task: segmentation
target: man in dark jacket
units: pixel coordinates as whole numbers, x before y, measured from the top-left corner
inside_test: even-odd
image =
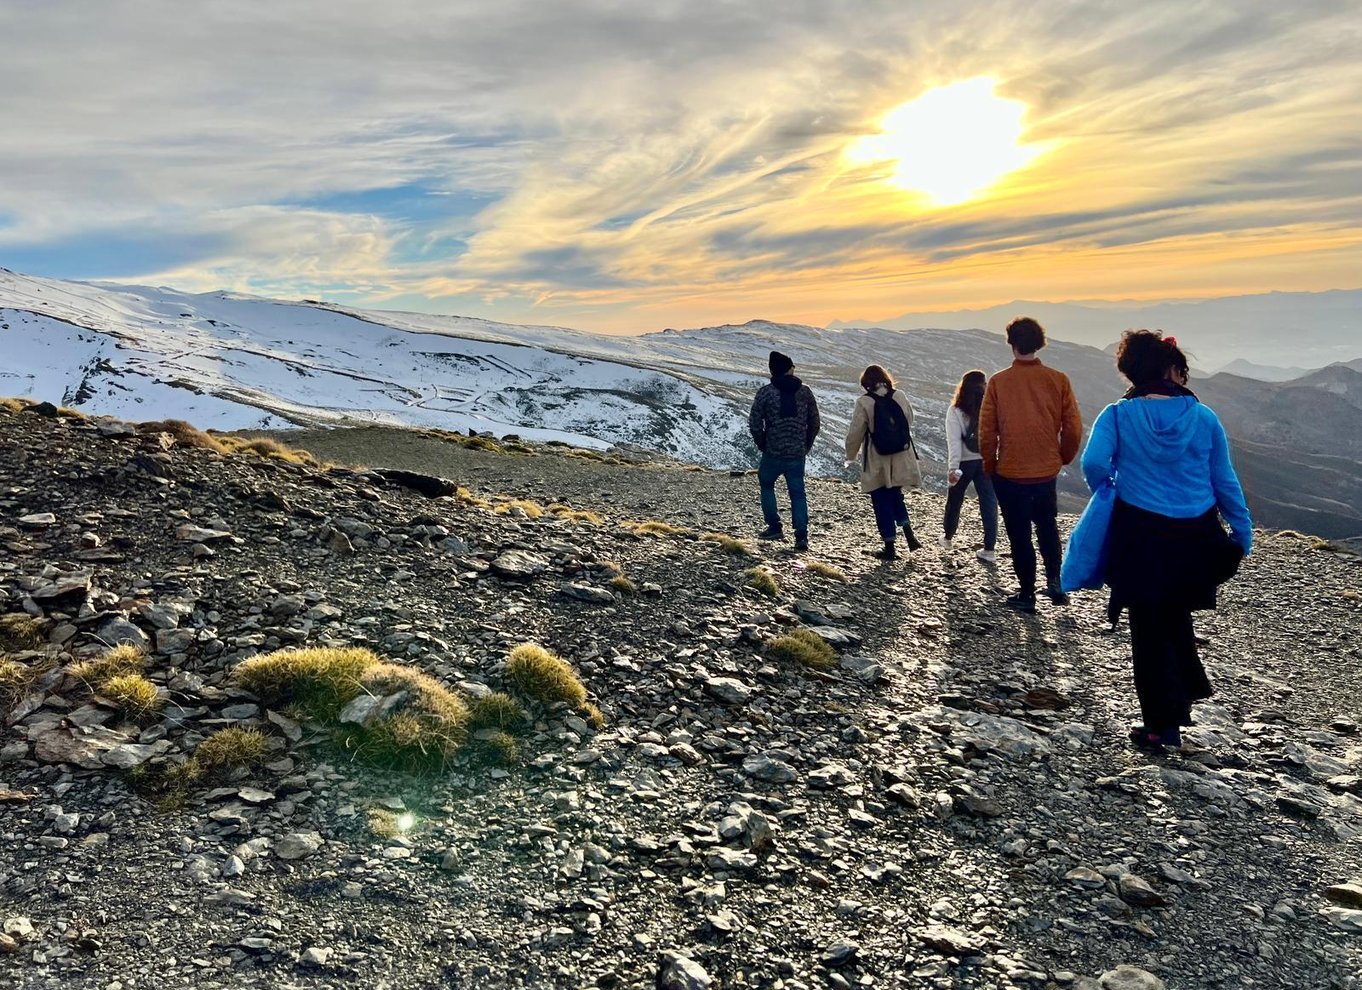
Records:
[[[781,476],[785,477],[790,499],[796,550],[808,550],[808,510],[805,486],[805,459],[812,447],[821,425],[816,400],[811,390],[794,375],[792,359],[777,351],[771,351],[768,363],[772,382],[762,387],[756,395],[749,418],[749,427],[756,446],[761,453],[758,471],[762,507],[766,528],[760,535],[761,539],[775,540],[783,538],[783,528],[776,501],[775,484]]]

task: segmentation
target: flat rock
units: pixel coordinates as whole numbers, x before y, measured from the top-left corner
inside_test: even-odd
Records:
[[[176,539],[182,542],[203,543],[220,542],[231,539],[233,535],[230,531],[197,526],[192,524],[182,524],[176,528],[175,533]]]
[[[1121,875],[1118,881],[1118,892],[1121,898],[1128,903],[1142,907],[1154,907],[1163,906],[1168,903],[1165,897],[1157,892],[1142,878],[1132,873]]]
[[[275,844],[274,851],[279,858],[291,861],[307,858],[317,852],[323,844],[323,840],[320,834],[315,831],[288,833]]]
[[[1127,965],[1122,965],[1104,973],[1099,977],[1098,984],[1101,990],[1166,990],[1164,981],[1143,969]]]
[[[668,952],[663,954],[661,966],[657,981],[658,990],[708,990],[713,984],[713,980],[704,968],[698,962],[679,952]]]
[[[493,560],[490,566],[494,573],[501,577],[516,580],[529,579],[548,570],[548,561],[541,557],[522,550],[509,550],[502,553]]]
[[[564,582],[560,587],[560,592],[567,597],[593,604],[615,604],[615,596],[607,589],[580,582]]]
[[[707,692],[718,700],[727,704],[741,704],[747,702],[756,691],[736,678],[720,677],[711,677],[705,681],[705,688]]]
[[[757,753],[745,758],[742,765],[743,772],[749,776],[770,783],[787,783],[797,779],[798,774],[791,766],[778,757],[764,753]]]
[[[1324,896],[1334,903],[1351,908],[1362,908],[1362,884],[1350,882],[1331,886],[1325,889]]]
[[[940,925],[932,925],[920,930],[916,934],[919,941],[936,951],[945,955],[955,957],[964,957],[979,954],[983,946],[976,936],[951,927]]]

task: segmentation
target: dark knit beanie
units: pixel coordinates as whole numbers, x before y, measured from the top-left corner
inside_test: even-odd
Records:
[[[774,350],[770,352],[768,363],[769,369],[772,376],[779,376],[790,372],[793,368],[794,364],[791,358],[784,354]]]

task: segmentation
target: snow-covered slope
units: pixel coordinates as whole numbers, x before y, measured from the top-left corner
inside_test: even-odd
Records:
[[[70,282],[19,275],[0,269],[0,391],[135,419],[183,418],[200,426],[231,429],[370,422],[484,431],[598,446],[629,443],[714,467],[749,466],[756,458],[745,425],[752,394],[766,379],[767,353],[775,347],[791,355],[823,405],[826,430],[813,454],[815,472],[841,473],[843,437],[861,369],[869,362],[883,363],[901,377],[920,415],[915,436],[927,457],[942,454],[941,421],[950,391],[963,369],[1001,364],[1006,354],[996,336],[979,332],[836,330],[764,322],[618,338],[544,326],[512,326],[471,318],[351,310],[309,302],[281,302],[222,293],[188,294],[170,289]]]

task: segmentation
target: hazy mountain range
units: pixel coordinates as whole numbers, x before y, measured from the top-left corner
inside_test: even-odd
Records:
[[[1061,302],[1017,301],[987,309],[906,313],[888,319],[837,321],[831,327],[937,328],[1001,330],[1012,317],[1023,314],[1039,319],[1052,337],[1105,349],[1127,328],[1156,328],[1179,337],[1193,356],[1196,366],[1212,370],[1237,370],[1226,366],[1239,360],[1275,368],[1310,370],[1357,358],[1362,351],[1362,289],[1315,292],[1277,292],[1220,298],[1197,302]]]
[[[918,417],[913,430],[934,488],[942,489],[943,413],[961,373],[976,366],[992,372],[1011,358],[998,333],[985,330],[821,328],[764,322],[625,337],[423,314],[349,310],[313,302],[282,302],[223,293],[187,294],[168,289],[68,282],[0,272],[0,394],[23,395],[136,420],[183,418],[203,427],[238,429],[357,423],[381,423],[485,431],[596,446],[631,444],[711,467],[749,466],[756,460],[745,424],[752,394],[767,379],[766,356],[773,347],[788,353],[820,399],[826,426],[811,459],[815,473],[844,475],[842,446],[861,368],[871,361],[887,366],[910,395]],[[1280,384],[1220,373],[1195,385],[1227,423],[1259,522],[1337,537],[1362,535],[1362,367],[1341,364]],[[1071,375],[1086,422],[1123,391],[1109,352],[1057,339],[1043,352],[1046,361]],[[1060,479],[1070,509],[1087,493],[1075,468]]]

